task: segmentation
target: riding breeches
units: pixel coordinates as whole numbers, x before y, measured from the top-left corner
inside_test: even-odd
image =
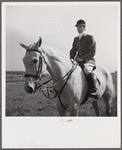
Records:
[[[89,63],[85,63],[84,66],[84,71],[86,75],[90,74],[93,70],[94,66],[93,64]]]
[[[84,63],[83,66],[84,71],[86,75],[90,74],[93,70],[94,69],[94,65],[90,63]],[[82,63],[79,62],[80,67]]]

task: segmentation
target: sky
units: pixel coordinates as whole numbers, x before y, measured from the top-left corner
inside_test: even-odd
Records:
[[[27,45],[29,45],[37,41],[40,35],[44,44],[47,44],[57,48],[69,57],[69,51],[71,50],[74,37],[78,36],[77,30],[75,26],[76,22],[80,19],[85,20],[86,24],[86,33],[94,36],[96,43],[96,55],[95,57],[97,65],[107,67],[111,73],[118,70],[118,60],[117,56],[120,50],[119,44],[120,36],[119,34],[120,30],[120,24],[119,2],[94,2],[96,3],[90,2],[37,2],[33,3],[31,2],[11,3],[9,2],[4,5],[2,13],[4,17],[3,22],[4,29],[3,34],[5,35],[3,44],[5,44],[5,55],[6,71],[24,71],[25,69],[22,60],[25,54],[25,50],[18,44],[18,40]]]

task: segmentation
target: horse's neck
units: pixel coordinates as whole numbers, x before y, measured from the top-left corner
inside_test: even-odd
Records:
[[[68,57],[65,56],[62,52],[54,50],[50,47],[46,47],[46,49],[44,51],[46,59],[47,65],[47,69],[50,74],[55,82],[56,82],[61,79],[65,74],[66,76],[66,73],[70,70],[72,66],[70,61]]]

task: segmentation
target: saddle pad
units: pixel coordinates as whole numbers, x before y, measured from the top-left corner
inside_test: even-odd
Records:
[[[102,72],[100,71],[102,70],[97,69],[96,68],[93,72],[97,78],[97,79],[99,82],[97,86],[99,95],[102,96],[103,93],[105,89],[105,82],[106,82],[104,77],[103,76]]]
[[[103,80],[102,74],[101,74],[100,70],[96,69],[92,72],[94,75],[95,75],[99,83],[100,84],[101,84],[101,80]]]
[[[97,83],[97,89],[98,89],[96,94],[100,95],[99,96],[99,98],[98,98],[99,100],[102,96],[104,92],[105,88],[105,84],[106,80],[104,76],[103,77],[103,72],[102,71],[104,70],[100,70],[102,69],[98,67],[93,71],[91,72],[94,73],[95,77],[96,77],[98,82]],[[89,87],[87,92],[85,96],[83,101],[82,101],[80,105],[83,105],[85,102],[85,104],[89,103],[89,96],[90,98],[90,103],[92,99],[92,101],[95,101],[96,98],[95,97],[91,97],[90,94],[90,87]],[[86,77],[85,73],[84,74]]]

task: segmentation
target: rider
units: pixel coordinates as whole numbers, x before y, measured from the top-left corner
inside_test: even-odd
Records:
[[[91,86],[91,90],[90,92],[91,96],[99,96],[95,93],[97,92],[96,81],[93,73],[92,72],[95,67],[95,61],[94,57],[96,52],[96,44],[95,40],[93,36],[85,33],[86,25],[85,21],[81,19],[79,20],[78,20],[75,26],[77,27],[77,30],[79,34],[76,38],[75,36],[73,43],[72,48],[70,51],[70,57],[71,61],[76,60],[77,63],[78,61],[79,66],[82,67],[87,77],[88,81],[89,81]]]

